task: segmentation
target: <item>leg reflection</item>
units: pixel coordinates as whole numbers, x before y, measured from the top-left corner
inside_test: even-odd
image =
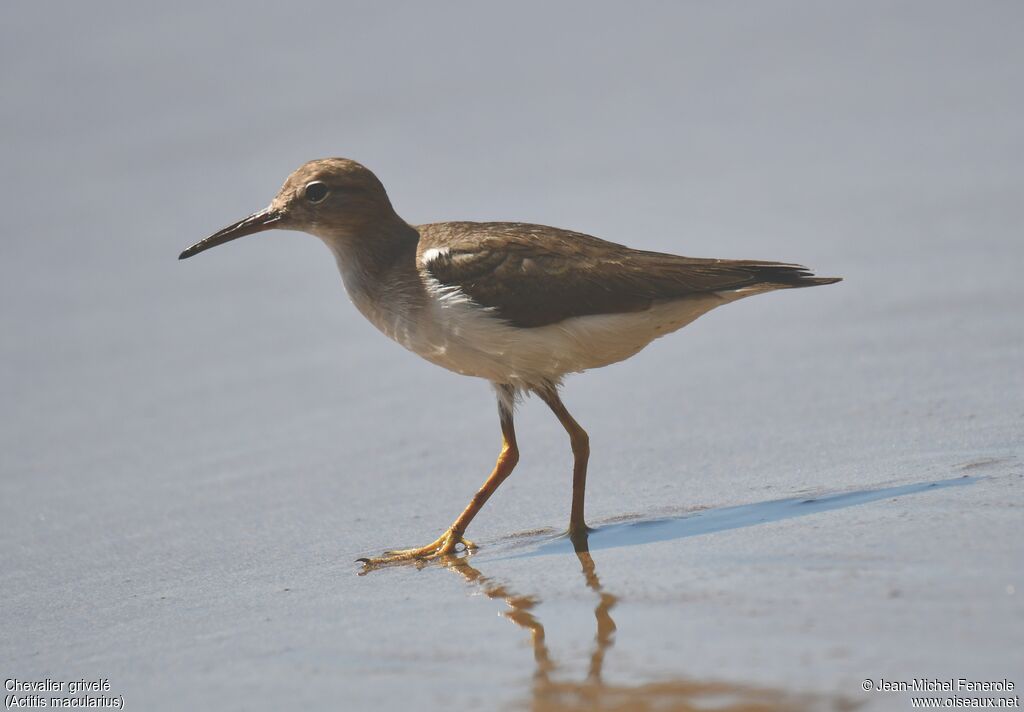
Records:
[[[468,582],[479,586],[481,591],[491,599],[503,600],[509,609],[502,614],[514,623],[530,632],[533,651],[536,668],[534,676],[538,681],[548,682],[550,674],[554,668],[546,644],[544,627],[530,611],[539,603],[534,597],[517,595],[511,592],[503,585],[493,581],[469,564],[466,557],[449,557],[441,562],[445,567],[461,574]]]
[[[619,600],[613,594],[603,591],[596,569],[595,564],[587,546],[587,537],[585,532],[582,537],[578,536],[574,538],[575,549],[587,586],[599,596],[599,601],[594,611],[597,630],[595,638],[595,647],[591,657],[587,680],[591,685],[601,685],[605,652],[613,646],[616,626],[610,612]]]
[[[529,708],[535,712],[582,712],[586,710],[652,710],[680,712],[713,708],[722,712],[766,712],[829,709],[852,709],[846,700],[793,695],[783,691],[722,682],[703,682],[693,679],[677,678],[632,685],[606,684],[604,678],[606,655],[615,643],[616,625],[611,614],[620,599],[604,590],[588,547],[586,534],[574,533],[573,540],[585,583],[599,598],[594,610],[596,632],[587,674],[583,681],[564,679],[564,675],[557,675],[557,666],[551,656],[546,642],[544,626],[534,611],[540,603],[539,597],[518,594],[507,586],[486,576],[468,562],[468,557],[447,557],[441,562],[445,567],[459,574],[490,598],[503,601],[508,608],[502,615],[530,633],[535,665]]]

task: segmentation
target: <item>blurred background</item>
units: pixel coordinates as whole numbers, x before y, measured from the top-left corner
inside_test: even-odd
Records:
[[[1024,623],[1020,594],[1024,323],[1023,8],[1016,2],[526,3],[311,3],[6,3],[0,14],[2,197],[0,256],[0,588],[4,619],[0,667],[6,678],[108,678],[129,709],[270,709],[290,704],[362,708],[564,708],[573,694],[681,709],[710,693],[794,708],[842,705],[908,706],[897,694],[861,692],[864,677],[1020,677]],[[571,458],[564,433],[542,405],[527,401],[518,417],[522,464],[474,523],[476,576],[436,566],[357,575],[356,557],[431,540],[453,519],[489,471],[500,440],[490,388],[424,363],[378,334],[349,304],[328,250],[302,233],[266,232],[179,264],[179,250],[268,203],[288,174],[307,159],[336,155],[358,159],[377,173],[406,221],[519,220],[570,228],[638,247],[698,256],[793,261],[846,280],[835,287],[778,293],[723,308],[622,364],[568,380],[564,399],[592,437],[589,513],[596,525],[750,506],[755,525],[635,546],[626,534],[593,556],[618,632],[595,643],[595,608],[602,600],[570,552],[528,557],[531,530],[558,530],[568,519]],[[772,501],[948,481],[968,475],[968,483],[777,521],[757,507]],[[555,665],[540,671],[529,633],[508,623],[497,587],[530,602]],[[593,645],[603,652],[601,680],[593,681]]]

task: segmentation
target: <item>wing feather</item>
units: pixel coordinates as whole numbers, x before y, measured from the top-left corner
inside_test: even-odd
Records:
[[[633,249],[581,233],[538,225],[518,223],[441,223],[417,227],[421,236],[418,256],[420,269],[443,286],[458,288],[481,306],[487,307],[512,324],[521,327],[539,327],[577,316],[642,311],[657,301],[757,286],[800,287],[839,281],[833,278],[815,278],[801,265],[756,261],[703,259]]]

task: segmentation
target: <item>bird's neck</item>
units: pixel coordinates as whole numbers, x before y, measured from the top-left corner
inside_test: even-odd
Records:
[[[396,216],[393,221],[382,222],[358,232],[337,233],[319,236],[334,253],[347,290],[359,309],[374,321],[368,311],[378,309],[386,303],[405,296],[419,284],[416,271],[416,254],[420,233]]]

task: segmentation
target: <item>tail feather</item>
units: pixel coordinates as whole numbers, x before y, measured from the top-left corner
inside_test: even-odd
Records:
[[[775,285],[786,288],[799,288],[832,284],[843,280],[839,277],[817,277],[807,268],[801,265],[794,264],[763,262],[751,262],[743,263],[743,268],[749,270],[757,283]]]

